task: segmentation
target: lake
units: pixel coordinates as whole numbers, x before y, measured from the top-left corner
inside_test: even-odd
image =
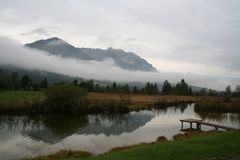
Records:
[[[0,159],[8,160],[19,159],[34,156],[48,154],[56,152],[61,149],[89,151],[96,154],[103,153],[109,150],[113,147],[129,145],[144,142],[151,142],[156,140],[160,136],[164,136],[171,140],[173,135],[180,133],[181,124],[179,120],[191,118],[202,119],[208,122],[240,128],[240,115],[238,114],[227,113],[223,114],[219,113],[196,113],[194,110],[194,104],[189,104],[187,105],[175,106],[164,109],[158,109],[134,111],[127,114],[117,115],[108,115],[104,114],[94,115],[50,115],[38,116],[34,115],[30,116],[18,116],[0,115]],[[202,130],[209,130],[214,128],[203,126]],[[188,128],[189,124],[185,124],[184,127]]]

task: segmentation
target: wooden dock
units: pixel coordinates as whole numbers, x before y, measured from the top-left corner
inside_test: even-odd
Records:
[[[183,125],[184,121],[186,123],[190,123],[190,129],[191,129],[194,127],[191,125],[196,124],[196,129],[197,129],[201,130],[201,126],[204,125],[213,127],[217,130],[219,129],[223,129],[229,131],[240,131],[240,129],[235,128],[227,126],[226,126],[215,124],[210,123],[202,121],[203,120],[193,119],[184,119],[179,121],[181,121],[181,130],[183,130]]]

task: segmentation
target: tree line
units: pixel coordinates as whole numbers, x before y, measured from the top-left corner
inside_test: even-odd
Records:
[[[37,90],[44,89],[48,88],[48,83],[47,78],[45,78],[39,82],[33,82],[33,80],[27,75],[19,76],[17,72],[9,72],[8,70],[4,70],[0,69],[0,90],[23,90],[27,91],[32,90]]]
[[[231,86],[227,86],[225,92],[220,92],[210,89],[206,89],[204,88],[197,91],[193,91],[192,87],[182,79],[181,81],[174,85],[169,82],[166,79],[160,87],[157,83],[147,82],[144,87],[130,86],[126,83],[127,84],[122,84],[114,82],[108,85],[104,84],[96,83],[93,79],[85,81],[81,80],[74,80],[70,83],[74,86],[77,86],[86,90],[89,92],[115,93],[134,94],[143,94],[156,95],[160,94],[165,95],[188,95],[211,96],[240,96],[240,86],[237,84],[235,91],[231,91]],[[42,79],[42,80],[38,82],[34,82],[28,75],[19,76],[17,72],[10,72],[6,70],[0,70],[0,90],[35,90],[35,91],[47,89],[49,85],[47,77]],[[53,84],[54,85],[64,84],[69,82],[62,82]]]

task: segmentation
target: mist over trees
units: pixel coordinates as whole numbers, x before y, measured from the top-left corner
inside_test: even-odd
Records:
[[[89,92],[111,93],[130,94],[138,94],[159,95],[157,94],[166,95],[185,95],[208,96],[228,96],[226,97],[235,96],[240,96],[240,85],[237,85],[234,91],[232,91],[231,86],[227,86],[224,92],[219,92],[211,89],[207,89],[203,88],[197,91],[193,91],[192,87],[183,79],[176,84],[171,84],[167,79],[160,85],[158,85],[162,83],[158,83],[147,82],[144,87],[134,86],[130,86],[126,83],[119,83],[115,82],[111,83],[103,83],[92,80],[94,79],[86,80],[80,80],[74,79],[70,84],[74,86],[82,88]],[[7,70],[0,69],[0,90],[16,90],[33,91],[44,90],[53,85],[68,84],[71,82],[60,82],[53,84],[49,84],[47,77],[44,78],[38,82],[33,81],[31,77],[27,75],[19,76],[17,72],[10,72]]]
[[[166,79],[166,82],[165,80],[163,84],[161,93],[165,95],[170,95],[168,94],[175,95],[192,95],[193,93],[191,86],[190,86],[186,83],[184,79],[183,79],[174,86],[171,85]]]
[[[28,75],[24,75],[21,77],[19,76],[17,72],[10,72],[7,70],[0,69],[0,90],[22,90],[26,91],[35,90],[35,91],[48,88],[48,82],[47,78],[44,78],[42,81],[38,82],[33,82],[33,80]]]

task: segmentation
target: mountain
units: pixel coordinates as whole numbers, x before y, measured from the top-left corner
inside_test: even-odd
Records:
[[[109,48],[105,50],[101,49],[85,48],[77,48],[63,40],[56,37],[55,37],[44,40],[41,40],[31,43],[26,44],[27,47],[34,48],[40,50],[42,50],[54,55],[59,55],[63,57],[77,58],[78,59],[87,61],[88,60],[103,61],[108,59],[112,59],[116,66],[126,70],[137,71],[156,71],[156,69],[149,63],[144,59],[132,52],[126,52],[120,49],[117,49]]]

